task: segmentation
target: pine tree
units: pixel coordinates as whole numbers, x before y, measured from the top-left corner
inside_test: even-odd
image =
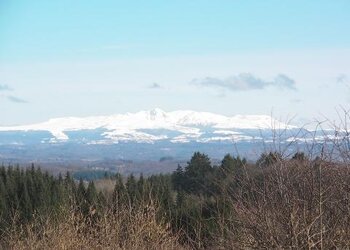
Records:
[[[87,188],[86,193],[86,200],[90,208],[92,207],[96,207],[97,201],[97,192],[93,181],[90,181]]]
[[[68,171],[65,176],[64,181],[64,189],[66,200],[71,203],[75,203],[77,200],[76,201],[77,195],[76,185],[72,177],[71,176],[70,172]]]
[[[6,191],[5,196],[5,201],[7,205],[7,219],[10,220],[14,214],[19,208],[19,199],[17,190],[17,186],[14,177],[13,167],[9,167],[7,171],[7,174],[5,186]]]
[[[204,193],[204,194],[208,192],[208,188],[211,184],[211,180],[212,176],[211,176],[213,168],[212,168],[209,157],[207,155],[196,152],[188,163],[185,169],[184,176],[184,190],[188,192],[197,193]]]
[[[79,207],[81,212],[86,215],[88,213],[89,209],[86,199],[86,191],[85,187],[84,182],[82,179],[80,179],[77,190],[76,195],[76,199],[75,199],[77,203],[78,207]]]
[[[115,178],[116,178],[116,183],[113,192],[112,200],[113,208],[114,212],[116,212],[122,209],[123,209],[123,205],[125,205],[129,202],[128,197],[127,191],[125,186],[123,182],[122,176],[119,174],[117,174]]]
[[[21,218],[26,222],[30,220],[32,213],[32,208],[30,198],[28,192],[26,182],[25,184],[24,179],[22,179],[20,184],[19,196],[20,197],[19,202],[19,207],[21,214]]]
[[[225,175],[229,175],[229,174],[233,173],[235,166],[235,160],[230,154],[226,154],[223,159],[221,163],[221,167],[222,171]]]
[[[2,174],[0,174],[0,223],[3,220],[6,214],[7,209],[6,198],[6,191],[4,182]]]
[[[184,173],[182,168],[180,164],[179,163],[177,169],[173,172],[172,177],[172,182],[175,190],[182,190],[184,182]]]
[[[266,167],[270,166],[274,164],[282,161],[282,155],[278,152],[270,152],[267,154],[265,153],[261,154],[260,158],[257,161],[257,166],[262,167]]]
[[[231,178],[236,178],[236,179],[241,177],[243,173],[243,169],[245,164],[246,164],[246,160],[243,158],[242,160],[239,156],[235,158],[236,157],[232,157],[230,154],[226,154],[221,163],[220,168],[222,175],[221,177],[229,176],[227,177]]]
[[[302,161],[306,161],[307,159],[307,158],[304,152],[296,152],[292,158],[293,160]]]
[[[129,200],[131,204],[134,204],[136,200],[138,193],[137,187],[137,183],[135,178],[133,174],[131,174],[127,179],[126,185],[126,189],[128,194]]]
[[[140,201],[144,199],[145,197],[144,198],[145,192],[144,194],[145,190],[145,181],[143,175],[141,174],[137,182],[137,191],[136,196],[137,194],[137,199]]]

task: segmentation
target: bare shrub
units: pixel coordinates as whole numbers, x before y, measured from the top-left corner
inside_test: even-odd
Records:
[[[90,211],[90,216],[86,218],[80,213],[73,209],[65,213],[63,217],[58,220],[54,220],[50,219],[44,220],[37,218],[31,223],[16,228],[9,231],[7,244],[9,249],[183,249],[178,243],[176,235],[171,234],[168,224],[156,221],[156,206],[150,204],[136,209],[130,209],[126,207],[116,213],[108,210],[104,211],[98,218],[94,217],[94,210]]]
[[[241,193],[234,194],[236,201],[231,203],[236,215],[236,223],[238,234],[233,245],[244,247],[283,248],[331,248],[337,247],[342,248],[350,245],[350,226],[349,187],[350,177],[342,174],[342,169],[332,166],[324,166],[322,173],[318,172],[318,166],[309,162],[292,161],[276,164],[264,173],[263,179],[259,182],[247,178],[243,185]]]

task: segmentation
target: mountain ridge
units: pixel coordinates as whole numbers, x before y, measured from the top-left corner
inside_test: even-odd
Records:
[[[151,142],[168,139],[173,142],[179,142],[198,141],[207,142],[213,140],[234,140],[251,139],[239,131],[244,130],[288,129],[298,128],[296,127],[279,121],[270,116],[264,115],[240,115],[228,116],[207,112],[200,112],[189,110],[181,110],[166,112],[160,108],[156,108],[151,110],[145,110],[134,113],[117,114],[105,116],[69,117],[53,118],[45,122],[27,125],[0,127],[0,131],[4,132],[13,131],[47,131],[51,133],[52,137],[50,142],[62,142],[70,140],[68,132],[76,131],[95,130],[102,129],[101,136],[103,137],[98,141],[91,141],[88,143],[117,143],[121,141]],[[206,138],[202,136],[210,132],[211,136]],[[173,137],[168,135],[176,133]]]

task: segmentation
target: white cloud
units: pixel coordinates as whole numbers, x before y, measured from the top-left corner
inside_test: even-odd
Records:
[[[277,87],[283,89],[287,89],[296,90],[295,81],[289,77],[283,74],[277,75],[274,79],[270,81],[261,79],[262,78],[257,77],[250,73],[243,73],[233,76],[223,79],[212,77],[208,77],[201,79],[194,79],[190,83],[198,86],[209,87],[213,87],[225,89],[232,91],[245,91],[257,89],[263,89],[269,86]]]

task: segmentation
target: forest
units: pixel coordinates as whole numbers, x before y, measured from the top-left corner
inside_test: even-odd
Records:
[[[54,176],[33,165],[27,169],[17,166],[0,166],[0,249],[200,249],[287,248],[307,249],[316,248],[348,248],[350,244],[350,168],[344,163],[326,160],[319,156],[312,158],[301,151],[287,158],[276,152],[263,153],[256,163],[227,153],[219,165],[212,165],[211,160],[206,154],[196,152],[185,166],[179,166],[173,173],[148,176],[137,176],[107,175],[98,180],[92,181],[76,180],[70,172]]]

